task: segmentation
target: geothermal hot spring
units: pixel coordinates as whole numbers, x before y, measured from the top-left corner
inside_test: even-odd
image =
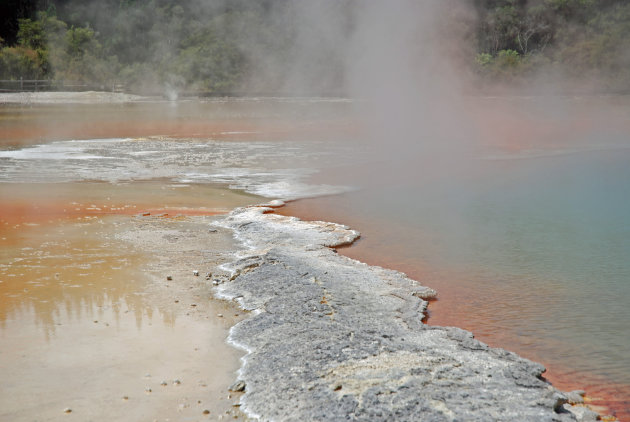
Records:
[[[384,153],[388,144],[374,144],[369,128],[354,111],[352,102],[341,100],[283,99],[252,99],[108,104],[3,107],[0,112],[0,339],[11,349],[0,354],[0,368],[18,367],[19,348],[50,347],[63,336],[65,326],[87,324],[76,315],[88,314],[91,325],[103,304],[121,304],[133,311],[135,324],[123,330],[125,336],[149,335],[157,326],[151,305],[126,290],[135,265],[143,259],[112,241],[100,241],[108,230],[123,230],[127,220],[142,211],[194,214],[224,213],[234,207],[279,198],[295,200],[278,212],[299,217],[344,223],[362,232],[361,240],[340,252],[368,263],[398,269],[438,291],[438,298],[430,304],[427,324],[458,326],[472,331],[480,340],[546,364],[549,378],[559,389],[585,389],[593,404],[608,406],[621,420],[630,414],[630,163],[630,100],[622,98],[555,98],[556,109],[566,110],[561,116],[544,114],[537,98],[469,98],[477,113],[471,117],[481,142],[454,160],[442,156],[434,163],[422,156],[423,148]],[[509,121],[507,109],[520,110],[524,120]],[[176,324],[162,315],[167,327]],[[392,148],[405,146],[394,141]]]

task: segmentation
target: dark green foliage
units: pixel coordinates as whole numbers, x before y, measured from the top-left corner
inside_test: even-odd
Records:
[[[561,71],[565,79],[596,80],[607,90],[630,90],[630,3],[619,0],[533,0],[527,1],[505,0],[475,0],[479,14],[477,67],[480,74],[491,79],[512,80],[517,77],[526,80],[529,74],[539,74],[547,70]],[[518,52],[518,60],[514,54],[507,51]]]
[[[212,93],[297,91],[303,85],[312,92],[335,92],[343,85],[345,52],[334,37],[350,38],[353,24],[352,5],[361,7],[361,0],[331,0],[324,9],[324,19],[308,20],[310,3],[294,0],[0,0],[0,79],[39,78],[79,81],[110,86],[123,82],[132,91],[158,93],[169,89]],[[472,53],[469,62],[481,77],[493,81],[526,80],[551,68],[569,78],[598,78],[608,90],[630,90],[630,4],[624,0],[467,0],[475,7],[478,18],[470,41],[476,44],[476,56]]]
[[[4,43],[11,46],[17,42],[17,35],[19,27],[18,19],[23,19],[33,17],[37,9],[37,0],[31,0],[27,1],[23,0],[0,0],[0,39],[4,40]]]
[[[20,79],[15,75],[19,75],[25,79],[40,79],[47,76],[45,69],[46,67],[43,58],[39,56],[36,51],[22,47],[3,47],[0,51],[0,79]]]
[[[18,45],[35,50],[45,48],[46,44],[46,38],[42,22],[38,20],[33,22],[29,19],[19,19],[19,28],[17,33]]]

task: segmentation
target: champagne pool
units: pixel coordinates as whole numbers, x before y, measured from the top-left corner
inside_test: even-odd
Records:
[[[515,149],[513,144],[479,150],[466,159],[465,165],[435,166],[425,171],[412,154],[372,155],[364,131],[356,130],[349,104],[338,100],[243,100],[194,103],[144,103],[126,107],[99,105],[84,120],[95,125],[58,129],[50,140],[43,135],[53,123],[46,116],[63,121],[78,112],[86,113],[86,106],[10,109],[0,121],[16,135],[21,126],[34,132],[28,140],[10,139],[0,151],[0,182],[4,205],[24,202],[22,186],[46,198],[45,188],[38,190],[33,186],[55,186],[69,205],[74,200],[70,186],[83,186],[78,199],[88,210],[105,202],[118,208],[131,203],[163,209],[168,201],[177,213],[184,207],[204,208],[203,195],[213,186],[228,186],[245,194],[296,200],[278,212],[301,217],[347,224],[363,233],[360,241],[340,252],[370,263],[398,269],[438,291],[438,299],[430,304],[427,324],[454,325],[470,330],[481,340],[547,365],[549,378],[559,389],[585,389],[595,404],[604,404],[622,420],[630,415],[630,157],[627,100],[615,100],[611,113],[599,113],[600,118],[571,139],[560,130],[553,130],[551,147]],[[132,124],[159,115],[157,129]],[[3,255],[2,274],[9,274],[11,257]],[[111,134],[98,123],[100,118],[114,123]],[[229,201],[220,209],[204,210],[210,213],[227,211]],[[483,107],[503,108],[491,102]]]

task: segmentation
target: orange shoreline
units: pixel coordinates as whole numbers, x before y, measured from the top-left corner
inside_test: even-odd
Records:
[[[65,219],[102,216],[107,215],[150,215],[164,217],[214,215],[224,214],[227,212],[209,209],[180,207],[162,207],[130,205],[111,206],[103,205],[95,207],[89,206],[80,206],[61,202],[55,203],[0,202],[1,213],[0,218],[0,223],[9,224],[43,224]]]
[[[613,419],[604,418],[605,421],[619,421],[630,420],[630,400],[620,400],[619,397],[630,397],[630,386],[612,383],[608,380],[601,379],[591,374],[578,373],[570,368],[565,368],[558,364],[546,362],[542,359],[529,358],[543,363],[546,368],[545,378],[561,391],[586,390],[585,404],[602,415],[614,415]],[[429,301],[427,317],[423,319],[424,323],[439,326],[457,326],[476,333],[475,326],[470,327],[460,313],[453,317],[447,310],[456,308],[458,304],[455,295],[448,289],[442,286],[438,289],[438,297]],[[391,268],[404,272],[413,280],[423,280],[430,269],[413,267],[409,263],[393,262],[382,255],[376,256],[360,244],[367,241],[363,238],[356,243],[340,248],[336,248],[341,254],[368,264]],[[302,207],[299,200],[288,203],[285,207],[273,211],[277,214],[296,217],[305,220],[321,220],[307,207]],[[493,347],[505,348],[527,358],[515,345],[510,343],[508,338],[490,338],[475,335],[475,337]],[[605,391],[602,391],[601,385],[605,385]]]
[[[87,115],[81,120],[71,113],[61,114],[54,119],[34,116],[26,127],[21,120],[0,114],[0,146],[22,147],[26,145],[59,140],[101,138],[143,138],[153,136],[159,136],[185,138],[209,138],[219,140],[235,140],[261,141],[293,139],[297,136],[310,135],[323,139],[340,134],[352,134],[359,130],[355,123],[342,121],[330,122],[289,122],[270,119],[263,121],[244,122],[240,120],[227,118],[208,121],[198,117],[176,116],[164,116],[160,119],[152,118],[137,119],[124,117],[108,118],[102,115]]]

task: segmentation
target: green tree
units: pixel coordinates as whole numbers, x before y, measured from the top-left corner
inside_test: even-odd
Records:
[[[30,49],[20,46],[15,47],[4,47],[0,49],[0,79],[5,79],[16,80],[21,78],[28,79],[40,79],[44,77],[45,73],[42,66],[41,59],[35,50]]]
[[[18,45],[35,50],[45,48],[46,40],[44,29],[41,20],[32,21],[31,19],[19,19],[19,28],[17,33]]]
[[[584,23],[593,12],[593,10],[596,6],[596,0],[545,0],[545,5],[558,15],[567,20],[570,19],[578,20]]]

